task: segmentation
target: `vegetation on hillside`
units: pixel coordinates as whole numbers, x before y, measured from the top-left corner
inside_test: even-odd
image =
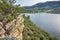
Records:
[[[51,11],[47,12],[48,13],[55,13],[53,14],[57,13],[55,14],[60,14],[60,7],[59,7],[57,8],[56,8]]]
[[[29,17],[28,18],[24,16],[25,22],[24,20],[25,27],[23,31],[23,40],[57,40],[55,37],[51,36],[46,32],[45,32],[39,28],[34,24],[31,22],[32,21],[28,19]]]
[[[33,9],[26,10],[23,12],[28,13],[55,13],[53,14],[57,13],[55,14],[60,14],[60,7],[56,7],[58,8],[50,9],[51,10],[43,9],[39,9],[33,10],[35,9],[31,10]]]
[[[39,9],[35,10],[29,9],[31,10],[25,10],[24,13],[39,13],[48,12],[48,10],[44,9]]]
[[[22,7],[20,7],[19,3],[18,5],[15,5],[16,2],[15,0],[0,0],[0,22],[3,23],[2,26],[4,28],[5,31],[7,31],[5,27],[6,27],[5,24],[6,24],[16,18],[19,14],[24,12],[24,9]],[[0,38],[0,40],[8,40],[6,38]],[[0,32],[1,32],[2,29],[0,29]],[[1,33],[0,33],[0,37],[1,37]],[[11,40],[9,39],[9,40]],[[0,24],[1,25],[1,24]],[[1,27],[1,26],[0,26]],[[13,39],[12,40],[13,40]]]
[[[21,6],[20,8],[20,4],[16,5],[15,6],[16,1],[14,0],[0,0],[0,21],[4,23],[4,24],[8,22],[13,20],[18,14],[23,13],[24,10]]]

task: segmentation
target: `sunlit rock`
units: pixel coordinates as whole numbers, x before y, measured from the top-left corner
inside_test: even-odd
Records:
[[[24,26],[23,21],[24,23],[24,19],[22,15],[20,15],[15,18],[17,19],[13,19],[15,20],[9,22],[4,25],[6,26],[3,26],[3,22],[0,23],[0,33],[2,36],[3,34],[6,39],[7,40],[13,40],[11,39],[16,40],[22,40],[22,33]],[[3,28],[2,29],[2,27],[3,27]],[[0,37],[1,37],[1,36],[0,35]]]

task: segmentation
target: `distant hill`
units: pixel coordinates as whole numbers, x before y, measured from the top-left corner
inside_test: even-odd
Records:
[[[34,5],[30,6],[26,6],[23,8],[28,9],[53,9],[59,7],[60,7],[60,1],[49,1],[42,3],[38,3]]]
[[[34,5],[30,6],[25,6],[24,8],[26,13],[27,12],[36,12],[34,13],[39,12],[45,12],[45,11],[54,9],[60,7],[60,1],[46,1],[48,2],[44,2],[38,3]]]
[[[60,7],[54,9],[53,10],[48,12],[49,13],[53,13],[60,14]]]

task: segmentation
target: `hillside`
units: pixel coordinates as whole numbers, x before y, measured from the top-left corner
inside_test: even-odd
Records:
[[[24,9],[18,4],[14,5],[16,2],[16,0],[0,0],[0,40],[22,40],[22,31],[24,26],[23,21],[24,23],[24,17],[23,19],[22,15],[19,15],[22,13]]]
[[[53,10],[48,12],[49,13],[53,13],[60,14],[60,7],[54,9]]]
[[[52,36],[51,36],[46,32],[45,32],[39,28],[28,19],[30,17],[26,18],[28,17],[24,17],[25,21],[24,22],[25,26],[23,32],[23,40],[56,40],[56,38]]]
[[[48,1],[46,2],[38,3],[34,5],[30,6],[26,6],[23,8],[28,9],[53,9],[57,7],[60,7],[60,1]]]
[[[46,2],[38,3],[34,5],[30,6],[26,6],[22,8],[25,8],[25,12],[29,12],[27,13],[32,12],[30,13],[36,12],[34,13],[40,12],[44,12],[48,10],[54,9],[60,7],[60,1],[48,1]]]

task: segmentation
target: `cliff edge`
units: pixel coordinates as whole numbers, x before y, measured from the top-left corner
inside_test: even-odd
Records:
[[[4,22],[0,22],[0,38],[5,38],[7,40],[22,40],[22,33],[24,26],[23,21],[24,23],[24,19],[22,15],[20,15],[15,18],[17,19],[13,19],[15,20],[9,22],[5,24],[5,27],[3,23]]]

